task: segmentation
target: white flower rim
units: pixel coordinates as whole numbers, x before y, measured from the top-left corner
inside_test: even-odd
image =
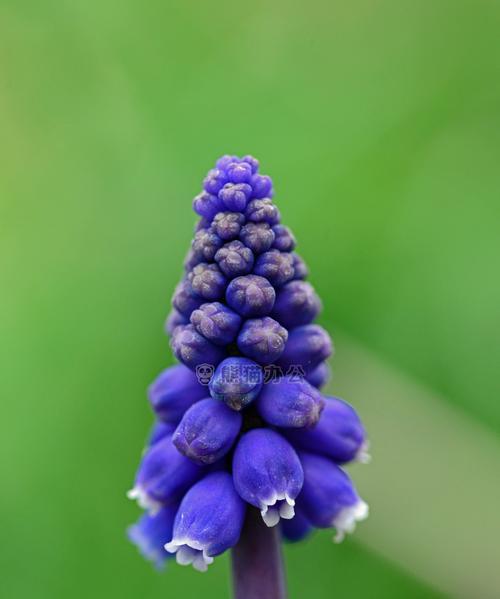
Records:
[[[127,492],[127,498],[136,501],[140,508],[147,510],[151,515],[155,515],[161,510],[162,504],[151,497],[141,486],[136,486]]]
[[[362,464],[367,464],[371,462],[372,458],[371,454],[369,452],[370,446],[370,442],[367,440],[365,440],[360,447],[356,453],[354,459],[354,461],[358,462]]]
[[[367,503],[360,499],[354,504],[344,508],[337,514],[332,522],[332,526],[336,528],[336,534],[333,539],[335,543],[341,543],[346,534],[354,532],[357,522],[364,520],[369,516],[369,507]]]
[[[261,513],[264,523],[269,527],[273,527],[277,525],[281,518],[286,519],[292,519],[295,514],[294,508],[295,504],[295,500],[290,497],[287,493],[276,493],[268,499],[261,502]]]
[[[191,565],[197,570],[201,572],[207,571],[209,565],[213,563],[214,559],[213,557],[207,555],[205,548],[198,541],[187,538],[179,539],[173,538],[170,542],[165,544],[165,550],[176,555],[176,562],[180,565]]]

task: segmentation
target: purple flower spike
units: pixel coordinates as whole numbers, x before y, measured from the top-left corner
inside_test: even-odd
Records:
[[[202,475],[203,471],[201,467],[197,465],[177,451],[172,442],[171,435],[165,437],[147,450],[143,457],[137,473],[133,489],[129,491],[127,495],[129,499],[137,500],[140,507],[148,510],[153,514],[157,513],[163,504],[169,504],[179,499],[186,490]]]
[[[314,289],[309,283],[302,281],[290,281],[279,290],[273,310],[273,316],[284,326],[288,328],[292,328],[311,323],[317,316],[320,312],[322,307],[321,302]]]
[[[156,421],[153,426],[151,430],[147,445],[151,446],[161,440],[168,435],[172,435],[176,428],[174,424],[168,423],[161,421]]]
[[[294,274],[293,265],[293,260],[291,254],[282,252],[278,250],[274,249],[260,255],[255,262],[254,273],[260,276],[266,277],[274,287],[279,287],[292,279]]]
[[[252,188],[246,183],[227,183],[219,192],[218,196],[227,210],[234,212],[244,212],[247,206],[249,198],[252,192]]]
[[[291,255],[293,256],[294,276],[294,280],[301,280],[306,279],[309,273],[307,266],[302,258],[298,254],[294,253]]]
[[[365,430],[354,408],[344,401],[333,397],[326,399],[325,406],[319,421],[316,426],[310,429],[290,430],[286,432],[287,438],[296,446],[305,450],[324,455],[339,464],[343,464],[354,460],[366,463],[371,459],[368,453],[368,443]]]
[[[193,370],[202,365],[208,364],[214,366],[216,365],[224,358],[225,354],[223,349],[213,344],[204,337],[200,335],[192,324],[177,327],[171,339],[171,346],[175,356],[181,362]]]
[[[240,241],[236,240],[225,245],[215,254],[215,260],[219,266],[220,270],[230,279],[250,273],[253,267],[254,261],[253,252]]]
[[[188,280],[195,295],[209,301],[217,300],[224,295],[226,280],[224,276],[216,264],[211,264],[201,263],[194,267],[192,271],[188,275]]]
[[[169,314],[165,323],[165,331],[168,335],[172,335],[176,327],[182,325],[186,324],[190,321],[188,319],[174,308],[173,308]]]
[[[304,539],[312,532],[313,528],[311,524],[299,506],[295,506],[295,515],[293,519],[289,520],[283,520],[281,523],[281,530],[284,538],[288,541],[293,542],[297,542]]]
[[[165,545],[165,549],[171,553],[175,553],[177,562],[182,565],[192,564],[194,568],[200,571],[206,571],[208,565],[213,562],[213,557],[222,553],[236,544],[240,536],[246,510],[245,504],[235,490],[232,480],[231,475],[226,472],[217,472],[208,475],[192,487],[183,498],[175,519],[173,536],[172,540]]]
[[[313,386],[320,389],[330,380],[331,376],[331,370],[329,366],[327,361],[320,363],[316,368],[306,375],[306,380]]]
[[[199,217],[184,267],[184,274],[172,298],[173,309],[165,325],[173,352],[181,363],[161,373],[149,389],[149,399],[156,416],[130,497],[153,513],[166,506],[172,511],[162,530],[160,519],[145,517],[130,529],[130,536],[145,555],[160,565],[168,553],[157,550],[163,544],[180,562],[205,571],[213,557],[240,542],[234,552],[235,594],[245,596],[255,591],[246,584],[262,578],[264,585],[256,594],[281,596],[282,581],[266,575],[280,569],[278,530],[271,534],[261,524],[258,508],[269,527],[284,518],[280,528],[283,538],[294,541],[304,538],[316,527],[336,526],[339,540],[368,510],[337,463],[368,460],[366,433],[356,411],[337,398],[324,399],[319,390],[328,380],[332,342],[327,332],[313,322],[321,310],[321,300],[306,279],[308,272],[304,261],[294,252],[296,243],[292,231],[281,223],[279,210],[272,200],[272,179],[259,173],[259,163],[253,156],[224,155],[204,179],[202,191],[192,204]],[[179,505],[170,539],[173,510]],[[241,532],[247,504],[252,506]]]
[[[212,464],[228,453],[240,432],[242,421],[241,414],[229,408],[223,403],[212,398],[208,398],[198,402],[187,410],[176,430],[173,437],[173,443],[182,454],[199,464]]]
[[[250,222],[243,227],[240,234],[240,240],[255,254],[260,254],[270,249],[275,239],[275,235],[268,223],[256,223]]]
[[[192,243],[192,254],[193,258],[197,262],[191,266],[195,266],[201,262],[209,262],[213,260],[216,253],[223,243],[220,237],[213,231],[209,229],[202,229],[196,233]]]
[[[262,517],[267,526],[271,527],[276,525],[281,518],[290,519],[294,516],[295,499],[301,490],[303,482],[303,470],[297,454],[289,443],[280,434],[268,429],[255,429],[244,434],[238,443],[234,453],[233,462],[233,479],[236,490],[243,499],[261,510]]]
[[[273,193],[272,186],[272,181],[270,177],[261,175],[255,174],[252,178],[250,183],[253,189],[252,198],[257,199],[268,198],[272,197]]]
[[[193,203],[193,208],[196,213],[210,221],[211,221],[216,214],[224,209],[224,205],[222,201],[218,196],[210,194],[204,191],[194,198]]]
[[[192,404],[206,396],[206,388],[199,383],[195,373],[182,364],[174,366],[163,371],[150,386],[148,390],[148,397],[151,405],[157,417],[165,422],[177,424],[181,418],[183,414]]]
[[[279,211],[270,198],[264,198],[262,199],[255,199],[248,203],[245,214],[247,220],[254,222],[266,222],[272,226],[278,224],[280,219],[280,215]]]
[[[273,231],[275,234],[275,239],[273,247],[283,252],[289,252],[293,250],[296,246],[296,242],[295,238],[289,228],[280,224],[278,224],[272,227]]]
[[[178,505],[169,505],[161,508],[156,515],[144,514],[137,523],[129,527],[127,531],[127,535],[131,542],[135,544],[144,558],[152,562],[159,570],[163,567],[166,560],[171,556],[164,550],[164,543],[171,539],[172,535],[174,521]]]
[[[200,305],[200,308],[192,312],[191,317],[191,322],[199,333],[214,344],[223,346],[231,343],[235,340],[241,325],[241,317],[223,304],[217,302]]]
[[[227,288],[226,295],[226,300],[229,306],[241,315],[247,317],[265,316],[270,313],[274,305],[276,294],[274,289],[266,279],[260,276],[254,275],[249,275],[236,278],[232,280]]]
[[[238,347],[243,354],[262,364],[270,364],[277,360],[283,353],[288,336],[288,332],[280,324],[270,317],[263,317],[265,318],[247,320],[239,334],[237,342]]]
[[[286,376],[265,385],[256,403],[258,412],[268,424],[280,427],[293,428],[311,427],[319,421],[324,405],[324,400],[318,390],[312,386],[304,379]]]
[[[220,242],[219,247],[221,246],[224,241],[230,241],[238,237],[245,219],[242,213],[236,212],[220,212],[215,217],[212,226],[218,237]]]
[[[219,169],[211,169],[202,183],[205,191],[210,194],[217,195],[222,188],[228,181],[226,174],[223,170]]]
[[[289,337],[284,351],[278,364],[284,368],[289,368],[293,366],[300,366],[307,374],[313,370],[323,361],[330,357],[332,353],[332,342],[330,337],[326,331],[318,325],[306,325],[292,329],[289,333]]]
[[[226,169],[226,174],[229,181],[233,183],[238,184],[248,183],[251,179],[253,172],[252,165],[243,160],[236,162],[229,163]]]
[[[200,297],[196,296],[189,281],[187,280],[183,280],[176,287],[172,300],[173,307],[182,315],[188,318],[192,311],[199,307],[203,301]]]
[[[335,542],[341,542],[346,534],[354,531],[357,522],[365,519],[368,515],[368,505],[360,498],[347,474],[333,462],[324,457],[301,451],[299,455],[304,471],[304,484],[300,498],[300,505],[310,522],[318,528],[326,528],[335,527],[337,532],[334,538]]]
[[[224,402],[234,410],[239,411],[248,405],[257,397],[261,390],[263,382],[263,375],[261,367],[253,361],[246,358],[238,357],[232,357],[226,359],[219,364],[209,384],[210,393],[213,398]]]

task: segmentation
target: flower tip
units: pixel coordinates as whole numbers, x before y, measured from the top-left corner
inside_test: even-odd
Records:
[[[355,461],[362,464],[368,464],[372,461],[372,457],[369,452],[370,444],[368,440],[365,440],[358,450],[354,458],[354,462]]]
[[[192,565],[195,570],[202,572],[206,572],[209,565],[213,563],[214,558],[207,555],[204,549],[202,549],[198,543],[185,541],[187,542],[183,543],[174,539],[164,545],[165,550],[170,553],[175,554],[177,564],[185,566]],[[196,549],[193,545],[197,545]]]
[[[295,514],[295,500],[290,497],[286,492],[284,495],[277,495],[273,497],[268,501],[264,503],[261,511],[261,515],[264,522],[268,527],[274,527],[279,523],[280,519],[291,520]]]
[[[354,532],[356,525],[356,523],[365,520],[369,514],[369,507],[367,503],[360,499],[359,499],[357,503],[343,509],[336,516],[332,524],[336,529],[336,534],[332,540],[336,543],[342,542],[346,534],[350,534]]]
[[[146,491],[140,487],[136,486],[126,492],[127,498],[133,501],[136,501],[140,508],[148,511],[150,515],[154,515],[158,513],[161,508],[161,504],[150,497]]]

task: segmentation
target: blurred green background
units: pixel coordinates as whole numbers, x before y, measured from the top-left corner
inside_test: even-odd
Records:
[[[293,229],[325,306],[322,322],[338,340],[332,387],[362,410],[373,441],[374,465],[354,471],[362,494],[372,505],[371,519],[341,546],[333,546],[327,532],[286,550],[291,597],[412,598],[500,596],[496,539],[499,459],[500,261],[500,6],[497,1],[415,0],[204,3],[114,0],[0,0],[0,363],[2,486],[1,495],[0,595],[6,599],[228,597],[228,559],[223,556],[205,576],[174,565],[163,575],[154,571],[125,540],[124,529],[139,513],[125,498],[151,418],[145,396],[146,384],[173,359],[161,329],[195,222],[190,202],[215,159],[223,153],[253,153],[273,178],[284,221]]]

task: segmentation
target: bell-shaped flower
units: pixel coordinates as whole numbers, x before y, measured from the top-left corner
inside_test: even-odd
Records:
[[[302,449],[327,456],[337,463],[342,464],[354,460],[362,462],[369,462],[368,445],[365,429],[358,415],[352,406],[340,399],[332,397],[325,399],[325,405],[319,421],[314,427],[306,429],[290,429],[285,432],[288,439],[296,446]]]
[[[318,528],[328,528],[332,527],[336,528],[335,542],[341,542],[346,534],[354,531],[357,522],[366,519],[368,515],[368,506],[359,496],[350,478],[341,468],[328,458],[310,453],[300,452],[299,456],[304,470],[304,483],[300,498],[300,507],[304,512],[309,521]]]
[[[236,446],[233,458],[233,476],[235,488],[243,499],[261,510],[262,517],[267,526],[275,526],[281,518],[288,519],[293,518],[294,512],[295,499],[301,490],[303,482],[303,470],[299,459],[293,447],[279,434],[273,430],[260,428],[251,430],[243,435]]]
[[[171,553],[175,553],[177,562],[182,565],[192,564],[195,569],[205,571],[214,558],[236,544],[240,536],[246,510],[245,504],[234,488],[232,478],[229,473],[221,471],[209,474],[191,487],[182,500],[175,519],[172,539],[165,544],[165,549]]]
[[[172,436],[168,435],[150,447],[143,456],[136,477],[134,486],[127,494],[129,499],[137,500],[141,508],[148,509],[152,514],[157,513],[163,504],[169,504],[178,500],[182,495],[203,473],[203,469],[178,451],[172,442]]]
[[[302,428],[312,426],[318,422],[324,405],[324,400],[319,391],[304,379],[299,377],[286,376],[265,384],[256,402],[257,409],[262,418],[269,424],[280,427]]]
[[[233,410],[220,401],[211,398],[207,398],[198,402],[186,411],[173,436],[173,442],[176,448],[184,455],[199,464],[212,464],[228,453],[240,432],[242,421],[241,413]]]

